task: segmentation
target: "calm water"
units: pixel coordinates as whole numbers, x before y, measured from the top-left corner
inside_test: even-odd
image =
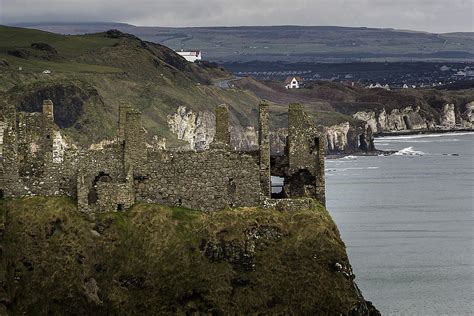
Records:
[[[379,138],[376,143],[377,149],[398,150],[396,155],[384,157],[350,157],[327,161],[327,206],[339,228],[346,245],[358,284],[367,299],[373,301],[383,314],[426,315],[474,315],[474,209],[473,203],[474,191],[474,133]]]

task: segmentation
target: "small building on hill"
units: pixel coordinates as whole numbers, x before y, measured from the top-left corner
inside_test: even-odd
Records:
[[[298,89],[302,86],[303,82],[303,78],[300,77],[290,76],[291,77],[287,77],[284,83],[286,89]]]
[[[188,51],[180,50],[182,51],[177,51],[176,53],[183,57],[189,62],[194,62],[202,59],[201,53],[202,52],[198,50]]]

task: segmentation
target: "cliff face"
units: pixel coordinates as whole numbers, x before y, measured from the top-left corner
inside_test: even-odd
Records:
[[[179,140],[185,141],[188,144],[181,149],[186,149],[203,150],[208,149],[210,144],[213,140],[215,135],[215,116],[213,112],[209,111],[200,111],[196,112],[184,106],[179,106],[175,112],[167,116],[167,121],[169,129],[175,134]],[[258,144],[258,135],[253,126],[242,127],[239,123],[231,123],[230,127],[231,133],[231,147],[243,150],[257,149]]]
[[[3,314],[70,314],[79,315],[144,314],[297,314],[378,315],[376,308],[364,300],[354,281],[354,276],[337,228],[324,208],[308,200],[281,210],[249,208],[219,211],[206,214],[192,210],[154,205],[137,205],[125,213],[105,213],[88,216],[76,211],[75,203],[67,198],[37,198],[13,200],[0,200],[0,222],[2,251],[0,255],[0,309]]]
[[[461,128],[474,128],[472,116],[472,112],[474,108],[474,102],[470,102],[465,105],[464,113],[456,108],[454,104],[444,104],[437,115],[428,114],[420,111],[420,107],[413,108],[411,106],[399,109],[392,109],[388,114],[384,107],[381,111],[360,111],[353,114],[353,117],[364,122],[366,126],[370,126],[375,133],[403,131],[432,130],[432,131],[441,130]]]
[[[343,152],[348,149],[349,140],[348,136],[350,128],[349,122],[345,122],[343,123],[331,126],[326,129],[327,140],[328,150],[332,152],[339,151]]]
[[[466,128],[470,129],[474,128],[473,117],[474,101],[467,103],[463,108],[458,108],[453,104],[444,104],[439,111],[433,114],[411,106],[392,109],[388,112],[384,107],[380,110],[366,111],[359,111],[351,115],[353,118],[362,122],[363,128],[354,125],[348,121],[325,127],[327,142],[327,152],[332,153],[348,153],[358,150],[360,135],[365,133],[368,126],[375,133],[381,133],[405,131],[421,131],[428,130],[433,131]],[[169,128],[179,139],[184,141],[188,144],[184,148],[188,149],[203,150],[208,148],[214,137],[215,131],[214,113],[207,111],[195,112],[181,105],[173,114],[169,115],[167,120]],[[235,118],[231,121],[231,144],[233,148],[240,150],[255,150],[258,146],[258,134],[254,126],[241,126]],[[286,143],[287,129],[273,126],[270,137],[273,154],[283,152]]]
[[[176,135],[179,140],[183,140],[189,144],[189,149],[203,150],[208,148],[214,137],[215,131],[215,117],[214,113],[206,111],[202,112],[195,112],[180,105],[175,113],[168,115],[167,122],[170,130]]]

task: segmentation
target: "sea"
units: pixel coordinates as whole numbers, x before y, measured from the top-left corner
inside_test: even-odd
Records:
[[[338,159],[326,160],[327,207],[338,227],[345,243],[357,282],[367,300],[371,301],[385,315],[474,315],[474,133],[450,133],[442,134],[384,137],[376,138],[376,149],[393,150],[397,153],[387,156],[350,156]]]

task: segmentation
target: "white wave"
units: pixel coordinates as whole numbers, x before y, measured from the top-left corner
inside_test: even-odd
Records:
[[[417,151],[412,148],[414,147],[409,147],[402,149],[392,155],[399,156],[424,156],[425,154],[425,153],[421,151]]]
[[[357,157],[352,155],[348,155],[350,156],[346,156],[342,158],[339,159],[343,160],[353,160],[357,159]]]

